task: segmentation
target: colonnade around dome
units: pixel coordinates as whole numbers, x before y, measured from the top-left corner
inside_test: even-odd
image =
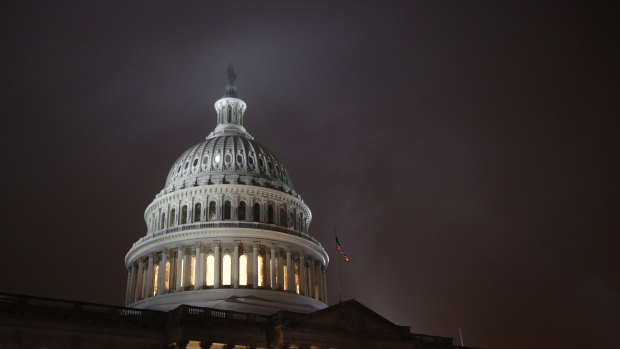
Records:
[[[253,222],[254,226],[280,231],[284,228],[293,232],[307,234],[311,217],[310,212],[306,205],[300,200],[287,194],[267,189],[257,191],[255,187],[240,185],[219,185],[210,187],[206,186],[190,189],[180,190],[157,199],[146,209],[145,216],[148,235],[157,235],[181,226],[204,222]]]
[[[238,240],[232,241],[215,241],[209,242],[197,242],[191,245],[184,244],[169,248],[140,257],[133,261],[129,267],[126,295],[126,306],[144,299],[182,291],[227,288],[236,289],[240,288],[259,289],[294,293],[316,299],[323,303],[327,303],[326,274],[326,265],[319,259],[314,256],[286,247],[279,246],[275,243],[266,243],[258,241],[244,243]]]

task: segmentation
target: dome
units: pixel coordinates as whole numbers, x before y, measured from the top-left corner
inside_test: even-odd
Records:
[[[146,234],[133,244],[125,258],[128,275],[125,305],[141,309],[170,310],[182,304],[264,314],[273,314],[281,310],[309,313],[327,307],[326,273],[329,257],[321,244],[308,233],[312,215],[310,209],[293,189],[287,170],[272,152],[257,142],[242,126],[246,103],[238,98],[233,84],[234,74],[231,68],[225,96],[216,101],[217,126],[205,139],[186,150],[175,162],[170,170],[164,187],[145,210]]]
[[[203,185],[224,183],[253,185],[272,188],[289,193],[292,189],[292,185],[286,169],[273,153],[257,142],[243,135],[217,135],[196,144],[183,153],[175,162],[170,170],[166,182],[166,187],[183,187],[195,185]]]

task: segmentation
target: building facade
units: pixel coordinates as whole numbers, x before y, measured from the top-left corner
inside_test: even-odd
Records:
[[[138,348],[143,349],[167,348],[236,349],[274,348],[289,349],[418,348],[454,348],[451,338],[414,334],[409,327],[395,325],[353,299],[327,307],[326,269],[330,259],[321,244],[309,234],[311,211],[293,187],[286,169],[271,152],[254,140],[242,125],[246,104],[236,96],[233,70],[229,67],[229,81],[225,95],[215,103],[217,126],[205,139],[185,151],[172,166],[164,187],[145,211],[146,234],[133,244],[125,258],[128,273],[125,307],[0,293],[0,349]]]

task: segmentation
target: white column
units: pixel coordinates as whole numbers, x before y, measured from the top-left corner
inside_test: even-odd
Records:
[[[169,287],[167,292],[170,293],[174,292],[176,289],[176,259],[174,251],[171,250],[169,256],[170,268]]]
[[[207,252],[207,248],[204,244],[201,247],[201,288],[204,288],[206,285],[206,272],[207,266],[206,262]]]
[[[182,279],[184,254],[183,248],[180,244],[177,248],[177,252],[176,265],[177,263],[176,272],[176,278],[175,276],[176,282],[176,291],[181,291],[182,289]]]
[[[189,253],[185,253],[188,251],[184,251],[184,252],[183,261],[184,259],[183,268],[183,282],[182,286],[183,290],[190,285],[191,263],[192,252],[190,247],[190,249]]]
[[[284,290],[284,261],[282,257],[279,248],[277,251],[277,258],[278,264],[277,262],[278,268],[277,267],[278,276],[278,289]]]
[[[126,287],[126,291],[125,304],[126,305],[130,304],[132,299],[133,280],[135,273],[135,266],[132,266],[128,271],[128,278]]]
[[[316,274],[318,290],[317,293],[317,300],[322,301],[322,293],[323,295],[322,288],[322,281],[323,283],[322,271],[320,261],[316,267]]]
[[[258,250],[259,242],[255,240],[253,247],[252,269],[253,284],[253,288],[257,288],[258,286]]]
[[[187,222],[188,223],[194,223],[194,217],[193,213],[194,209],[194,199],[192,199],[191,202],[187,203],[188,209],[187,207],[187,211],[188,215],[186,220]],[[197,268],[196,269],[197,271]]]
[[[135,289],[134,298],[134,302],[138,301],[140,299],[143,274],[144,262],[141,260],[139,260],[138,272],[138,276]]]
[[[148,258],[148,264],[147,273],[146,284],[147,282],[146,293],[145,298],[151,297],[153,294],[153,285],[154,263],[154,258],[153,254],[150,254]]]
[[[216,220],[220,220],[221,222],[223,216],[222,213],[222,209],[223,201],[222,197],[219,197],[216,202]],[[221,154],[222,158],[224,155],[225,154]]]
[[[196,246],[196,251],[195,253],[196,257],[195,264],[194,289],[199,289],[203,287],[204,281],[204,250],[199,242]]]
[[[313,269],[314,263],[312,257],[309,257],[308,260],[308,297],[314,298],[314,267]]]
[[[164,228],[169,228],[170,212],[170,204],[168,204],[166,208],[166,213],[164,217]]]
[[[286,251],[286,255],[287,275],[287,283],[288,287],[287,291],[295,290],[294,281],[294,267],[292,264],[291,251],[289,247]]]
[[[299,276],[300,282],[300,294],[305,296],[306,294],[305,288],[306,282],[306,274],[305,261],[305,257],[302,253],[299,256],[299,264],[300,278]]]
[[[165,293],[165,284],[166,268],[166,264],[168,260],[168,254],[167,250],[164,249],[161,253],[161,259],[159,265],[158,286],[157,285],[158,292],[157,290],[157,295],[161,295]]]
[[[275,268],[276,248],[276,244],[272,244],[271,250],[270,263],[270,285],[272,290],[276,290],[276,275],[275,273],[277,272]]]
[[[326,274],[326,269],[327,268],[323,267],[322,274],[322,291],[323,295],[322,299],[323,303],[327,304],[328,303],[327,294]]]
[[[233,288],[238,288],[239,286],[239,245],[240,241],[235,240],[234,243],[232,259],[231,263],[232,273],[232,278]]]
[[[221,282],[221,260],[220,245],[220,241],[216,241],[214,244],[214,288],[220,288]]]

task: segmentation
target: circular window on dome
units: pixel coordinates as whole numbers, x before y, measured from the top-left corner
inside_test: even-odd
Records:
[[[270,170],[272,169],[272,163],[271,162],[267,162],[267,169]]]
[[[189,161],[188,160],[185,164],[184,168],[187,169],[189,165]]]
[[[248,162],[250,165],[254,165],[254,158],[250,156],[249,158],[248,156]]]
[[[203,164],[207,164],[209,160],[209,156],[207,155],[205,156],[204,156],[203,160]]]
[[[243,156],[240,154],[238,154],[237,157],[237,162],[240,164],[244,163],[243,162]]]
[[[193,165],[193,166],[197,166],[198,162],[198,161],[197,157],[195,160],[194,158]]]
[[[231,157],[230,153],[229,155],[228,153],[225,157],[225,161],[226,163],[230,163],[232,158]]]
[[[178,173],[181,171],[181,167],[180,164],[177,170],[177,174]]]
[[[218,153],[216,156],[215,154],[214,160],[216,163],[220,163],[221,159],[221,157]]]
[[[259,163],[259,167],[262,168],[264,167],[264,164],[263,159],[259,158],[258,163]]]

